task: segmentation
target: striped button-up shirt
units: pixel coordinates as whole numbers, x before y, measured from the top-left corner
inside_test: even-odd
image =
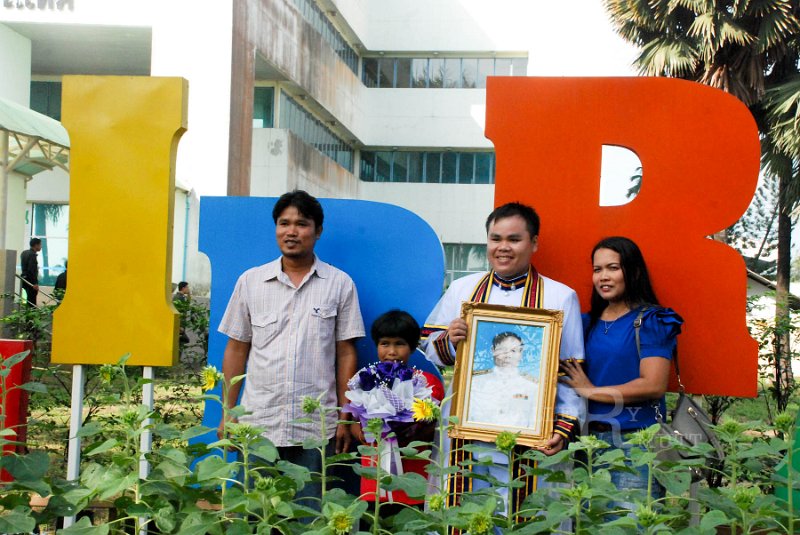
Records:
[[[240,421],[262,426],[266,431],[265,435],[277,446],[292,446],[307,438],[319,436],[319,425],[292,423],[297,419],[307,417],[302,411],[302,401],[305,396],[316,398],[323,393],[321,400],[326,407],[337,407],[336,380],[336,342],[362,337],[365,333],[355,285],[347,274],[316,258],[312,268],[297,288],[281,268],[281,258],[249,270],[240,276],[218,330],[232,339],[250,343],[242,405],[250,414],[240,417]],[[337,415],[333,410],[326,421],[328,439],[335,434]]]

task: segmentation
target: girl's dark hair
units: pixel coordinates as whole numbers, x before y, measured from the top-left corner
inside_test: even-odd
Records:
[[[392,338],[396,337],[401,338],[407,342],[412,351],[417,348],[420,337],[420,328],[418,323],[411,315],[404,311],[395,309],[387,312],[378,317],[373,323],[371,329],[371,337],[376,345],[381,338]]]
[[[643,305],[658,305],[659,303],[651,284],[646,264],[640,249],[633,241],[625,237],[614,236],[605,238],[596,244],[592,251],[591,258],[593,262],[595,252],[600,249],[609,249],[619,254],[625,285],[624,299],[627,305],[632,308]],[[599,295],[593,285],[591,300],[590,317],[590,325],[594,327],[604,309],[608,306],[608,302]]]

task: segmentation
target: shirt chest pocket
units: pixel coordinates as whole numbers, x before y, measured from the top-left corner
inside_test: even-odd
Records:
[[[333,336],[335,330],[337,311],[336,307],[332,306],[315,306],[311,308],[311,319],[310,323],[318,330],[320,337],[324,339]]]
[[[263,349],[278,335],[278,328],[277,315],[274,313],[263,313],[252,317],[252,337],[251,344],[258,349]]]

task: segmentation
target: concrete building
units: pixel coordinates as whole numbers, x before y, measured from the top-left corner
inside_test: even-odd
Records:
[[[199,292],[210,278],[208,264],[197,251],[197,198],[204,195],[276,196],[292,188],[303,188],[319,196],[374,200],[400,205],[420,215],[437,231],[445,247],[449,277],[484,268],[482,218],[492,209],[495,159],[492,144],[484,135],[486,76],[575,75],[629,75],[634,51],[613,33],[598,2],[527,0],[225,0],[211,2],[136,0],[0,0],[0,96],[59,119],[61,76],[72,74],[179,76],[189,79],[189,129],[179,144],[176,176],[180,187],[176,202],[174,281],[188,279]],[[9,236],[9,247],[23,248],[30,234],[46,234],[55,266],[65,254],[68,207],[56,210],[58,218],[43,219],[39,212],[68,204],[68,175],[55,169],[25,181],[24,196],[30,211],[25,235]],[[46,229],[35,227],[40,220],[50,222]]]

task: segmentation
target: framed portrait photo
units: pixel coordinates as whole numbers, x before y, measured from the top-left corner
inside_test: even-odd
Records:
[[[516,443],[532,447],[543,446],[552,436],[554,411],[563,315],[562,311],[472,303],[463,303],[462,315],[468,326],[468,337],[459,345],[454,374],[454,394],[451,414],[458,417],[458,423],[450,429],[451,438],[473,439],[492,442],[501,431],[520,432]]]

